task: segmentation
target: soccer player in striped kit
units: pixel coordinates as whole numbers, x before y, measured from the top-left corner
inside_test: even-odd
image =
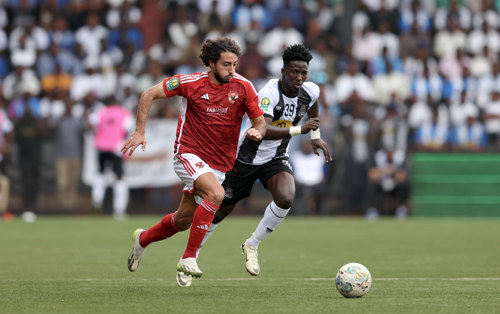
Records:
[[[122,153],[131,155],[138,146],[142,145],[142,150],[146,149],[145,125],[148,113],[154,100],[178,95],[182,97],[174,150],[174,169],[185,185],[182,199],[178,208],[175,212],[167,215],[156,225],[146,230],[138,229],[133,233],[134,245],[128,260],[129,271],[136,271],[145,248],[151,243],[171,237],[178,232],[191,228],[186,249],[177,266],[177,270],[184,275],[200,278],[203,274],[196,263],[196,253],[224,197],[224,190],[221,184],[224,180],[226,172],[231,169],[235,161],[239,134],[243,117],[246,112],[252,126],[247,130],[246,135],[250,141],[260,141],[266,132],[266,125],[262,111],[259,107],[257,94],[252,84],[246,79],[235,72],[241,49],[232,39],[225,37],[214,40],[206,40],[201,48],[200,59],[210,70],[205,72],[199,72],[188,75],[175,75],[148,89],[141,95],[138,108],[135,132],[131,135],[122,148]]]
[[[231,213],[238,201],[250,195],[253,185],[257,179],[271,192],[273,200],[266,208],[263,217],[254,232],[241,246],[242,251],[246,258],[245,267],[251,275],[257,276],[260,272],[257,249],[261,241],[267,237],[284,219],[291,208],[295,194],[295,185],[292,168],[289,161],[288,150],[290,139],[297,135],[311,133],[311,144],[316,155],[322,150],[327,163],[331,158],[327,144],[320,138],[318,108],[319,87],[314,83],[307,80],[309,61],[313,58],[307,48],[302,45],[297,44],[288,46],[283,53],[283,67],[281,71],[282,75],[280,79],[271,79],[259,93],[259,103],[268,126],[266,135],[262,141],[251,141],[244,133],[251,127],[248,123],[241,134],[237,159],[232,170],[226,174],[226,178],[223,184],[225,191],[225,198],[220,208],[217,212],[202,243],[202,246],[218,225],[227,215]],[[192,278],[178,273],[178,284],[182,286],[190,286]],[[307,115],[307,119],[299,127],[299,122]]]

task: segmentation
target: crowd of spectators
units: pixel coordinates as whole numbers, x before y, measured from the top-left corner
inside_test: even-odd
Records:
[[[330,144],[336,161],[326,169],[324,194],[341,196],[340,210],[362,213],[376,213],[387,205],[379,196],[396,194],[392,211],[406,215],[408,204],[408,156],[416,151],[435,152],[468,152],[497,151],[500,132],[500,2],[491,0],[362,0],[358,1],[326,0],[32,0],[0,0],[0,108],[2,173],[19,179],[25,206],[35,206],[40,183],[48,178],[42,174],[56,158],[81,158],[81,151],[66,141],[58,120],[69,116],[83,122],[88,113],[108,102],[115,102],[134,112],[141,92],[169,75],[205,70],[198,59],[200,45],[205,39],[224,35],[234,38],[243,50],[238,71],[259,89],[272,77],[279,77],[283,47],[293,43],[304,43],[314,56],[309,67],[309,78],[321,87],[322,135]],[[332,213],[331,202],[323,202],[317,212]],[[10,136],[7,120],[12,121],[15,137]],[[12,142],[15,151],[8,150]]]

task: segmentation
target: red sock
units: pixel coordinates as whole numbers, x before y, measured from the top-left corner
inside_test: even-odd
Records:
[[[144,248],[153,242],[159,241],[167,238],[172,236],[180,230],[175,223],[174,220],[175,213],[172,213],[165,216],[159,223],[152,227],[146,230],[141,234],[139,239],[140,245]]]
[[[219,207],[205,200],[203,200],[201,204],[196,208],[194,215],[187,246],[186,250],[182,258],[196,257],[196,253],[212,221],[215,214]]]

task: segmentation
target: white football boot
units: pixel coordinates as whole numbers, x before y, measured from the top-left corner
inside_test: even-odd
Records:
[[[138,267],[143,253],[145,249],[140,245],[139,241],[140,235],[146,230],[142,229],[136,229],[133,234],[133,238],[134,244],[133,249],[128,258],[128,267],[129,271],[133,272],[137,270]]]
[[[241,245],[242,253],[243,254],[244,254],[246,258],[245,266],[247,270],[250,275],[255,276],[259,275],[260,271],[260,269],[258,261],[258,254],[257,247],[253,246],[251,246],[247,244],[248,240],[247,240]]]
[[[192,257],[188,258],[180,259],[178,264],[177,265],[177,271],[182,272],[186,275],[192,276],[193,277],[200,278],[203,274],[203,273],[198,267],[196,259],[197,258]]]

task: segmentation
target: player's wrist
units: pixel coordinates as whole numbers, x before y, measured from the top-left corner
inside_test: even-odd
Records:
[[[318,127],[316,130],[313,130],[310,132],[311,140],[320,139],[320,131]]]
[[[292,137],[297,135],[301,135],[302,133],[301,126],[291,126],[293,127],[289,127],[289,133]]]

